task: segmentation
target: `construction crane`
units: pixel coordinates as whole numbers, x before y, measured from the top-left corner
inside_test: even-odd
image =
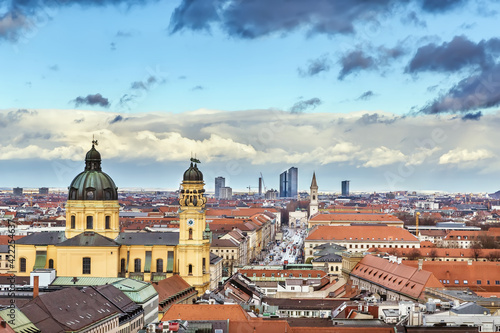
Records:
[[[251,191],[252,188],[256,188],[255,187],[249,186],[245,188],[248,188],[248,195],[251,195],[252,194]]]
[[[267,189],[265,185],[264,178],[262,174],[262,172],[260,172],[261,177],[262,181],[263,191],[265,194],[267,191]]]

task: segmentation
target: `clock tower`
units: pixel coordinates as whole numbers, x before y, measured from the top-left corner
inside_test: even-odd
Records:
[[[180,220],[179,233],[179,242],[177,248],[178,270],[181,277],[198,291],[200,294],[209,289],[210,281],[210,242],[208,234],[206,231],[205,210],[206,199],[203,192],[205,192],[202,172],[198,169],[197,165],[200,161],[192,158],[190,166],[184,175],[179,198],[180,209],[179,216]]]

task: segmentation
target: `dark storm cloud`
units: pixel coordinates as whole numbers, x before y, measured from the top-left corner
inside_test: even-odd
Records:
[[[377,14],[389,11],[397,1],[391,0],[383,0],[365,1],[361,0],[341,1],[317,0],[313,1],[293,0],[275,0],[271,1],[265,0],[243,1],[220,0],[216,1],[196,0],[183,0],[173,13],[170,23],[170,31],[174,33],[184,29],[209,31],[212,23],[219,23],[228,34],[242,38],[255,38],[277,32],[288,32],[303,27],[307,27],[310,34],[319,33],[333,34],[338,33],[354,33],[354,22],[360,20],[375,20]]]
[[[318,106],[322,104],[322,101],[318,98],[310,98],[312,99],[297,102],[291,107],[290,111],[293,113],[299,113],[304,111],[310,108],[314,109]]]
[[[327,55],[324,55],[316,59],[309,60],[307,68],[303,69],[304,68],[298,68],[298,71],[299,75],[305,77],[310,76],[314,76],[322,72],[326,72],[330,70],[330,60]]]
[[[494,61],[493,60],[492,54],[497,54],[500,50],[500,39],[494,38],[487,41],[482,40],[478,44],[469,40],[464,36],[456,36],[449,42],[445,42],[440,45],[432,43],[423,46],[419,48],[407,67],[405,72],[414,73],[424,71],[441,71],[446,72],[451,71],[455,71],[467,66],[478,66],[484,69],[492,65]]]
[[[432,114],[447,112],[465,112],[482,108],[488,108],[500,105],[500,63],[478,74],[473,75],[461,81],[447,92],[436,99],[420,110],[421,113]]]
[[[421,0],[421,8],[425,11],[434,13],[445,12],[463,5],[468,1],[466,0]]]
[[[347,34],[355,32],[355,23],[369,21],[376,22],[379,17],[392,13],[395,8],[408,7],[413,3],[419,8],[426,12],[435,14],[447,12],[463,5],[469,0],[411,0],[407,1],[387,0],[349,0],[341,1],[319,0],[312,1],[296,0],[259,0],[245,1],[223,0],[183,0],[171,16],[169,29],[172,34],[182,30],[205,31],[210,31],[212,23],[217,23],[228,35],[244,38],[255,38],[279,32],[286,33],[301,28],[306,28],[309,34],[323,33],[328,34]],[[410,12],[408,18],[413,23],[421,26],[426,23],[418,19],[415,13]]]
[[[382,68],[391,65],[392,61],[406,54],[408,52],[401,46],[390,48],[384,46],[374,47],[368,44],[366,45],[358,45],[355,50],[348,52],[341,57],[339,61],[341,68],[338,77],[339,80],[343,80],[348,75],[364,70],[370,70]]]
[[[371,91],[367,91],[362,94],[357,98],[355,99],[358,101],[362,100],[364,101],[369,99],[374,96],[374,93],[370,90]]]
[[[479,121],[482,116],[483,115],[481,111],[479,111],[474,113],[475,112],[468,113],[461,117],[461,118],[463,121],[472,120]]]
[[[91,94],[84,97],[80,96],[71,102],[74,102],[76,107],[78,107],[82,105],[96,106],[106,107],[106,108],[110,106],[110,103],[108,99],[103,97],[100,93],[99,93],[91,95]]]
[[[362,50],[356,50],[349,53],[343,56],[340,60],[341,70],[338,76],[340,80],[344,79],[346,75],[357,72],[361,70],[364,70],[372,68],[376,68],[376,64],[374,58],[370,56],[365,54]]]

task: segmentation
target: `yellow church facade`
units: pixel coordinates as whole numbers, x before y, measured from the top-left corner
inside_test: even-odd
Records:
[[[126,277],[146,281],[157,281],[178,274],[201,293],[210,288],[210,234],[205,221],[205,204],[203,175],[197,166],[198,161],[192,159],[191,166],[185,171],[179,198],[180,208],[180,226],[179,231],[120,233],[118,192],[114,181],[101,168],[101,157],[93,142],[91,150],[86,154],[84,171],[77,175],[68,188],[68,200],[66,206],[66,223],[65,232],[54,232],[34,233],[16,241],[16,270],[18,276],[29,276],[32,270],[43,268],[54,268],[57,276],[76,277]]]

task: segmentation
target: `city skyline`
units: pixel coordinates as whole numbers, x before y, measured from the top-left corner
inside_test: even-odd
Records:
[[[496,144],[500,139],[496,124],[500,121],[498,88],[500,84],[500,40],[495,29],[500,7],[498,1],[466,1],[444,2],[413,0],[403,3],[390,0],[368,3],[361,1],[334,2],[323,0],[310,5],[302,1],[186,1],[159,2],[103,1],[60,2],[42,1],[9,2],[0,9],[1,92],[0,113],[0,168],[3,187],[67,187],[72,177],[83,169],[82,161],[93,135],[99,140],[104,170],[115,178],[118,188],[176,188],[190,157],[196,153],[207,180],[221,175],[235,191],[257,186],[261,171],[267,188],[278,189],[278,174],[293,165],[301,169],[298,190],[307,190],[314,170],[318,178],[319,192],[340,192],[340,181],[350,178],[352,192],[401,190],[492,193],[500,189],[492,179],[498,178],[500,149]]]

